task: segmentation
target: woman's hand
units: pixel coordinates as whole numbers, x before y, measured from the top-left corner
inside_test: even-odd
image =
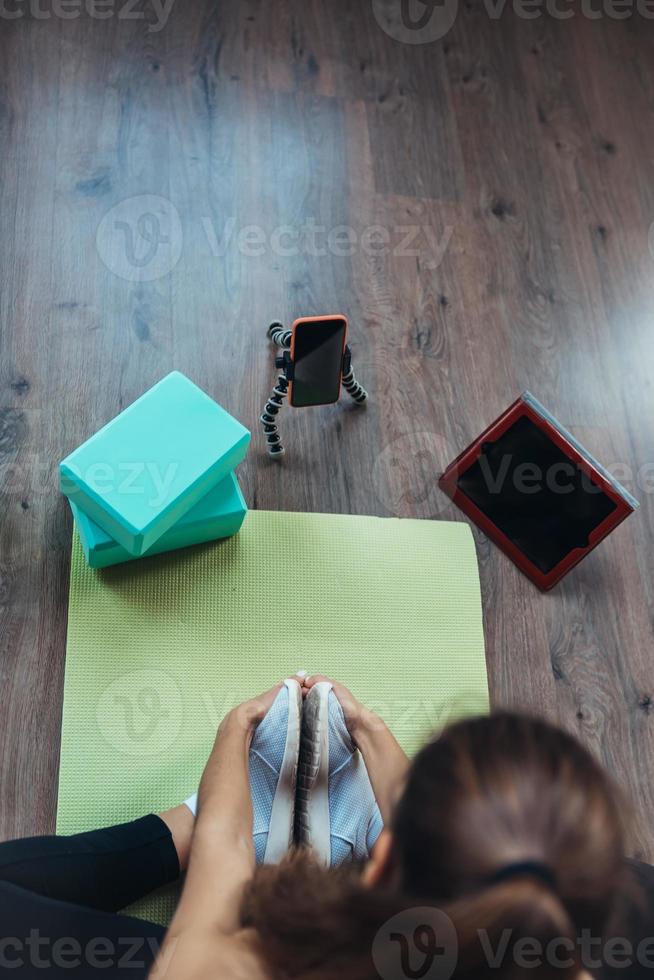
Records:
[[[249,748],[256,727],[267,714],[282,687],[281,682],[261,694],[238,705],[228,712],[219,726],[214,745],[200,784],[198,814],[192,843],[188,874],[180,902],[168,934],[168,946],[178,937],[203,929],[215,934],[217,930],[226,935],[235,933],[240,922],[239,913],[243,890],[255,870],[255,855],[252,837],[252,807],[249,776]]]
[[[351,738],[363,756],[372,786],[385,824],[389,823],[396,802],[402,790],[409,767],[408,758],[383,720],[357,700],[346,686],[322,675],[316,675],[305,680],[303,690],[304,697],[319,681],[328,681],[343,710],[346,725]]]
[[[303,696],[307,696],[312,687],[319,682],[327,682],[331,684],[335,695],[341,706],[348,731],[354,743],[358,746],[358,739],[366,731],[385,728],[384,724],[379,717],[360,702],[344,684],[322,675],[314,675],[304,681]]]
[[[235,728],[239,728],[252,735],[256,727],[264,718],[272,706],[283,685],[281,682],[259,695],[244,702],[231,709],[220,724],[217,734],[217,740]]]

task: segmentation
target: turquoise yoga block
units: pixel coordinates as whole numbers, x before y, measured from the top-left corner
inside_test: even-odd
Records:
[[[197,503],[230,473],[245,456],[250,440],[250,432],[182,373],[172,372],[158,383],[60,463],[60,483],[62,492],[106,533],[132,555],[138,557],[146,552]]]
[[[159,538],[143,557],[232,536],[238,532],[247,514],[247,507],[235,475],[231,474],[214,488],[172,527]],[[136,560],[136,556],[132,555],[104,531],[71,500],[70,505],[87,562],[93,568],[104,568],[124,562]]]

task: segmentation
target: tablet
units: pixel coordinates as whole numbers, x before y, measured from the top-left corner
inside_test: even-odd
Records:
[[[556,420],[529,392],[525,393],[448,467],[438,482],[441,488],[514,562],[540,589],[549,590],[605,537],[640,505]]]

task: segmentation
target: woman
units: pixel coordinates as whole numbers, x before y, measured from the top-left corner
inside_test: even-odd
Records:
[[[295,977],[349,980],[465,976],[578,976],[586,970],[600,971],[605,938],[630,876],[623,859],[623,828],[615,793],[597,764],[573,739],[541,722],[506,714],[456,724],[422,750],[411,767],[387,727],[340,685],[318,677],[300,681],[300,697],[316,702],[314,689],[331,689],[348,732],[362,756],[385,826],[362,870],[351,862],[327,869],[302,848],[294,851],[280,864],[256,868],[257,857],[265,857],[270,835],[258,842],[252,835],[251,750],[282,699],[281,686],[234,709],[223,721],[201,783],[197,821],[187,805],[121,828],[72,838],[0,844],[0,918],[5,936],[21,936],[27,915],[49,926],[49,935],[76,937],[80,945],[90,937],[141,938],[140,963],[104,970],[102,976],[143,976],[156,953],[152,977],[180,980]],[[176,876],[189,863],[179,907],[167,932],[135,920],[108,914]],[[351,858],[359,857],[356,842],[377,836],[376,819],[364,792],[364,835],[342,831],[332,806],[331,862],[344,840],[351,842]],[[631,974],[619,968],[616,976],[650,975],[647,954],[654,964],[654,947],[633,951]],[[299,815],[309,836],[316,833],[318,809],[310,799]],[[279,757],[285,759],[291,733],[291,690],[286,686],[285,743]],[[630,941],[646,939],[647,913],[641,923],[631,923]],[[278,803],[282,764],[273,793],[273,812],[284,812]],[[80,976],[94,976],[87,949]],[[340,792],[336,773],[329,772],[329,791]],[[71,969],[54,967],[46,975],[71,976]],[[300,758],[300,791],[308,769]]]

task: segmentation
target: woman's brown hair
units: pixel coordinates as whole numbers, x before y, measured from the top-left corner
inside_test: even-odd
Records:
[[[369,980],[403,975],[389,965],[398,951],[375,940],[386,922],[403,912],[410,930],[412,909],[434,908],[434,932],[449,918],[455,931],[458,950],[455,977],[521,976],[517,941],[530,939],[542,950],[541,965],[529,969],[529,976],[567,978],[580,970],[579,941],[584,931],[599,938],[605,930],[623,874],[623,835],[618,802],[608,778],[587,751],[571,737],[544,722],[508,713],[456,723],[427,745],[414,760],[393,820],[393,869],[383,887],[365,888],[354,868],[331,871],[319,868],[306,853],[296,852],[282,866],[259,869],[245,900],[243,922],[257,931],[263,958],[273,977],[299,977],[308,980]],[[517,865],[507,878],[501,870]],[[502,968],[492,957],[501,954]],[[388,956],[388,972],[380,958]]]

